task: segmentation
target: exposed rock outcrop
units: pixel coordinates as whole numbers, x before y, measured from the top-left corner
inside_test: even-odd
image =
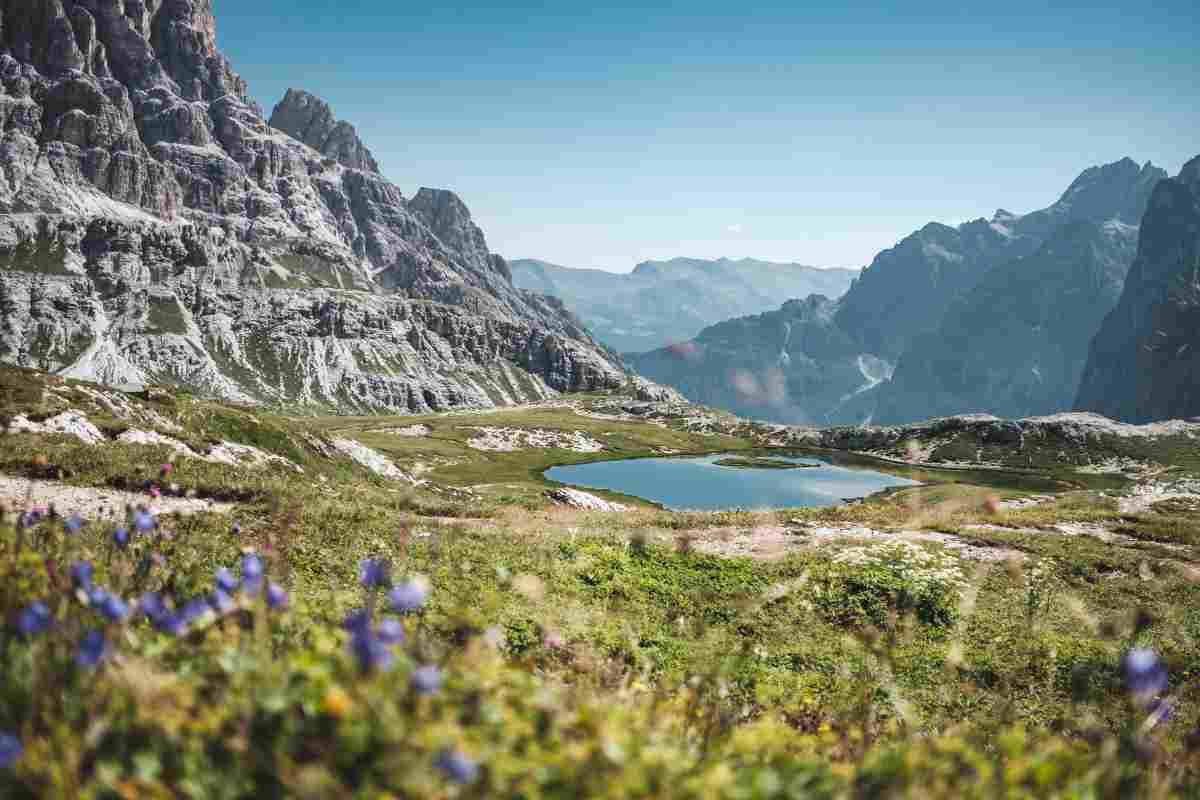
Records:
[[[369,149],[361,141],[354,127],[348,122],[337,120],[330,106],[319,98],[303,90],[292,88],[274,109],[269,124],[346,167],[379,174],[380,169]]]
[[[210,0],[164,0],[120,3],[113,0],[0,0],[0,360],[113,384],[178,383],[224,399],[302,403],[361,410],[424,411],[541,399],[556,392],[617,387],[626,379],[618,361],[595,342],[558,302],[514,289],[504,261],[492,255],[463,203],[451,193],[424,190],[410,202],[379,174],[367,149],[314,98],[305,133],[320,150],[266,124],[243,83],[217,48]],[[288,121],[301,118],[299,94],[290,94]]]
[[[1137,258],[1129,272],[1120,301],[1106,319],[1092,343],[1075,407],[1132,422],[1200,417],[1200,156],[1187,164],[1178,177],[1159,183],[1142,223]]]

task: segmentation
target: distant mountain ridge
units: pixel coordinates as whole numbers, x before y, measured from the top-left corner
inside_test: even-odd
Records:
[[[1069,410],[1086,359],[1088,343],[1107,311],[1116,304],[1135,253],[1138,225],[1151,195],[1166,171],[1128,158],[1083,171],[1052,206],[1021,216],[1000,209],[990,220],[978,219],[955,226],[930,223],[878,255],[839,302],[810,297],[805,306],[821,312],[797,316],[797,306],[787,303],[778,311],[709,328],[687,344],[630,359],[633,367],[648,377],[680,388],[691,400],[774,421],[812,424],[897,423],[971,411],[1018,417]],[[829,328],[817,337],[813,327]]]
[[[621,352],[638,353],[690,339],[707,326],[724,320],[777,308],[781,299],[805,297],[815,293],[837,298],[846,291],[857,271],[841,269],[823,269],[800,264],[754,260],[676,258],[665,261],[649,261],[638,264],[631,273],[621,274],[592,269],[575,269],[532,259],[519,259],[509,262],[515,287],[560,298],[570,310],[580,317],[600,341]]]

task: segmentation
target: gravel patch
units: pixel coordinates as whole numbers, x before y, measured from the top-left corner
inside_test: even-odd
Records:
[[[70,486],[52,481],[34,480],[9,476],[0,476],[0,503],[10,509],[27,509],[37,506],[53,506],[62,514],[77,514],[89,518],[122,518],[126,507],[143,505],[154,514],[228,513],[234,506],[230,504],[191,498],[161,497],[154,501],[145,494],[108,489]]]
[[[479,432],[467,442],[468,447],[479,451],[502,452],[512,452],[525,449],[562,449],[582,453],[597,453],[606,449],[602,443],[581,431],[568,432],[537,429],[522,429],[491,427],[467,428]]]
[[[75,436],[88,445],[96,445],[106,441],[104,434],[81,413],[72,409],[42,422],[33,422],[23,415],[19,415],[13,418],[8,427],[8,433],[19,433],[23,432],[49,434],[63,434]]]

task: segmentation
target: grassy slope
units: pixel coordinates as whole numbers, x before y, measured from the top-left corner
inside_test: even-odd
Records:
[[[52,655],[16,642],[1,661],[0,729],[18,729],[31,752],[8,785],[12,797],[72,795],[80,785],[148,796],[187,777],[194,796],[387,794],[408,797],[454,794],[429,766],[437,749],[455,742],[486,765],[483,783],[461,796],[830,796],[990,797],[984,774],[1021,796],[1069,796],[1070,780],[1121,797],[1134,761],[1120,757],[1130,740],[1112,738],[1113,754],[1090,758],[1084,742],[1120,733],[1130,715],[1116,664],[1131,641],[1159,649],[1171,669],[1180,714],[1157,740],[1162,763],[1182,769],[1191,757],[1183,741],[1200,720],[1195,683],[1200,656],[1200,587],[1185,569],[1195,555],[1147,544],[1129,547],[1034,531],[1067,520],[1113,524],[1139,539],[1200,544],[1200,515],[1175,508],[1126,517],[1093,488],[1026,510],[992,512],[989,500],[1045,490],[1046,473],[1029,486],[978,474],[895,467],[931,479],[931,485],[896,491],[853,506],[772,513],[677,514],[651,509],[620,516],[551,509],[540,499],[544,467],[596,458],[566,451],[482,453],[463,446],[475,425],[584,430],[611,447],[604,457],[647,455],[662,447],[693,452],[749,449],[748,439],[709,437],[638,422],[588,419],[560,409],[401,419],[290,419],[174,396],[150,404],[183,425],[190,442],[232,439],[285,455],[306,468],[303,478],[281,467],[258,472],[177,459],[176,481],[208,494],[242,499],[240,537],[224,517],[202,516],[171,522],[176,538],[156,547],[165,564],[139,583],[108,552],[102,525],[54,552],[65,559],[89,554],[110,584],[165,589],[182,599],[208,589],[216,566],[233,565],[247,546],[267,554],[273,575],[293,593],[293,609],[266,636],[228,624],[179,642],[137,625],[122,640],[123,657],[101,679],[64,682],[51,702],[31,665]],[[975,598],[958,621],[921,622],[921,614],[959,605],[954,589],[926,593],[890,567],[843,568],[830,563],[831,551],[804,547],[771,562],[703,555],[686,544],[709,529],[785,524],[794,519],[893,530],[917,528],[955,532],[978,543],[1011,545],[1049,568],[1049,602],[1031,611],[1031,566],[962,570]],[[424,573],[435,587],[430,609],[408,625],[410,641],[393,676],[357,679],[338,623],[363,600],[355,584],[361,558],[389,557],[401,573]],[[39,475],[55,465],[79,485],[132,485],[155,475],[167,452],[135,447],[88,448],[69,437],[22,435],[0,438],[0,472]],[[402,463],[446,461],[425,476],[447,486],[503,485],[466,499],[388,483],[345,461],[328,461],[302,437],[307,433],[351,435]],[[4,555],[0,599],[7,614],[41,593],[42,567]],[[450,683],[436,699],[412,704],[403,685],[411,662],[442,663]],[[53,411],[29,388],[34,376],[9,377],[0,387],[6,413]],[[433,429],[429,438],[407,439],[378,429],[418,422]],[[476,636],[495,629],[503,658],[485,655]],[[84,737],[99,701],[108,734]],[[996,738],[1018,721],[1030,729],[1028,741]],[[907,749],[901,766],[889,759],[893,744]],[[930,741],[905,738],[913,727],[936,736]],[[113,433],[125,423],[95,415]],[[1002,528],[971,531],[981,521]]]

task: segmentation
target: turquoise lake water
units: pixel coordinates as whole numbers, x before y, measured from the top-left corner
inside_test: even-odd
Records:
[[[602,489],[642,498],[674,510],[719,510],[738,509],[755,510],[839,505],[846,500],[864,497],[889,488],[919,485],[918,482],[869,470],[840,467],[809,458],[783,458],[772,455],[771,459],[812,466],[799,469],[765,469],[722,466],[715,463],[723,459],[742,457],[736,454],[688,458],[656,458],[601,462],[551,468],[544,473],[548,479],[581,488]]]

